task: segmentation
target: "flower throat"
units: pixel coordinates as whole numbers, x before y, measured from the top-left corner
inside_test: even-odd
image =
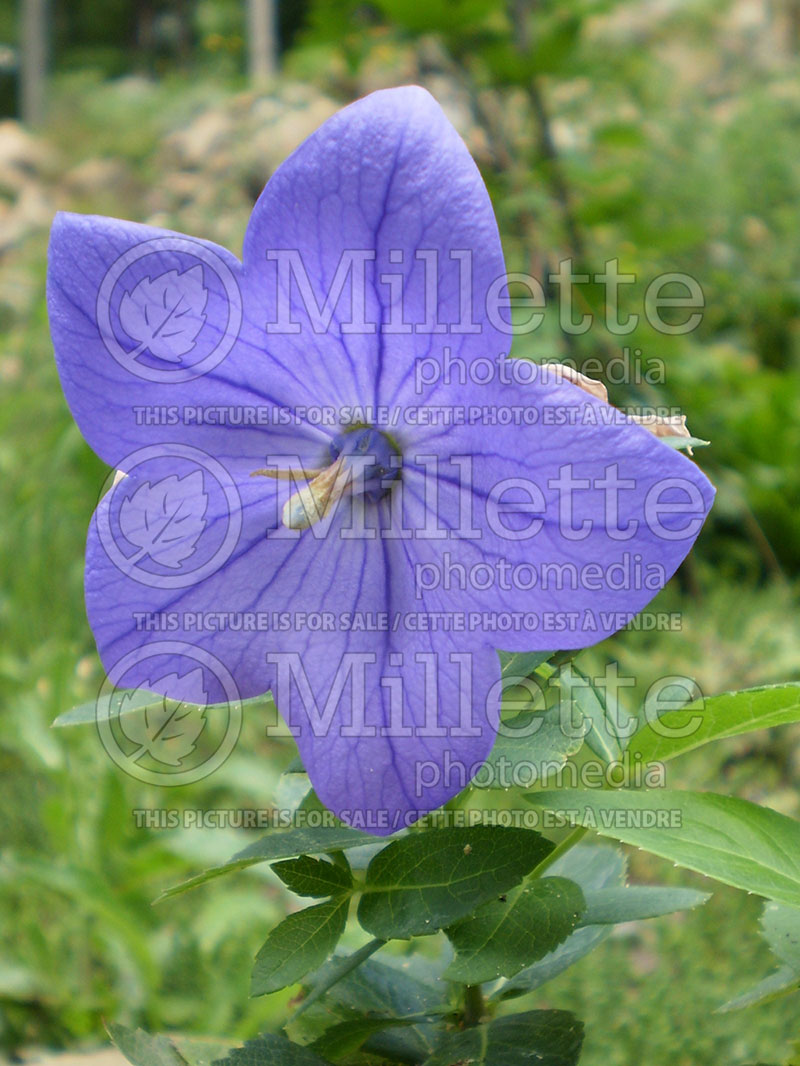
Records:
[[[376,502],[389,492],[391,482],[400,474],[400,452],[387,436],[372,427],[356,426],[339,433],[330,443],[330,465],[309,471],[290,471],[274,469],[256,470],[252,476],[264,476],[280,478],[297,477],[309,477],[308,483],[289,498],[282,510],[282,525],[292,529],[305,529],[324,519],[344,495],[360,495],[371,502]]]

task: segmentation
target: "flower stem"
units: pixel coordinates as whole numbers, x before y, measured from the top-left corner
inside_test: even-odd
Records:
[[[531,876],[535,878],[540,876],[573,847],[585,836],[588,831],[587,827],[579,826],[571,831],[538,865],[533,871]]]
[[[319,983],[300,1004],[288,1020],[287,1024],[292,1022],[316,1002],[334,985],[386,944],[385,940],[377,938],[364,945],[349,956],[338,958],[334,961],[328,979]]]
[[[462,1015],[463,1023],[465,1027],[473,1027],[479,1025],[485,1013],[485,1004],[481,986],[478,984],[464,986],[464,1007]]]

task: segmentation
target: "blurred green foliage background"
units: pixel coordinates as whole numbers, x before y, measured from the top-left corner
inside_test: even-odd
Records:
[[[18,7],[0,3],[0,246],[0,772],[0,1011],[0,1045],[7,1055],[36,1046],[70,1047],[102,1040],[102,1017],[236,1039],[275,1023],[287,997],[247,1001],[250,958],[288,900],[262,867],[152,909],[159,890],[240,847],[243,834],[225,830],[136,829],[132,810],[150,808],[231,809],[280,805],[279,773],[292,757],[291,743],[267,740],[263,721],[247,721],[241,743],[222,771],[193,788],[158,790],[130,780],[109,764],[92,730],[53,733],[48,724],[65,708],[95,696],[102,677],[82,604],[83,541],[106,472],[81,439],[63,401],[53,363],[43,297],[47,231],[57,208],[111,214],[209,237],[238,251],[253,200],[283,157],[341,104],[376,88],[417,81],[434,93],[473,151],[495,202],[509,268],[543,277],[566,257],[591,276],[613,258],[638,281],[622,290],[621,313],[639,313],[639,326],[624,338],[602,329],[603,290],[582,284],[575,308],[597,318],[585,336],[564,337],[551,309],[541,329],[516,339],[514,353],[536,359],[601,360],[614,403],[679,407],[694,434],[713,443],[695,457],[719,488],[716,508],[692,556],[653,609],[682,612],[678,632],[626,632],[585,656],[589,664],[611,655],[636,678],[639,693],[665,672],[693,675],[706,693],[800,675],[800,625],[796,612],[800,538],[800,3],[794,0],[284,0],[276,6],[279,75],[257,86],[248,75],[247,21],[240,0],[60,0],[50,5],[50,66],[42,123],[32,130],[17,122]],[[625,931],[547,989],[538,1005],[573,1007],[587,1019],[587,1066],[625,1066],[642,1061],[703,1066],[785,1057],[796,1031],[796,1001],[725,1017],[709,1013],[771,965],[756,933],[757,901],[720,889],[707,909]],[[725,789],[797,814],[798,732],[785,730],[683,760],[670,784]],[[686,336],[662,336],[642,316],[647,284],[669,270],[687,272],[701,283],[707,302],[701,326]],[[637,877],[688,882],[691,878],[634,855]]]

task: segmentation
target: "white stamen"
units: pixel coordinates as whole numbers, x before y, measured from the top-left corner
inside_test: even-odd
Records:
[[[282,523],[286,528],[302,530],[324,519],[338,501],[353,485],[352,471],[345,464],[343,455],[330,466],[321,471],[305,486],[289,498],[282,510]]]
[[[285,469],[274,467],[255,470],[249,475],[252,477],[261,476],[279,480],[283,480],[313,478],[324,472],[327,468],[313,468],[309,470],[299,469],[301,470]]]

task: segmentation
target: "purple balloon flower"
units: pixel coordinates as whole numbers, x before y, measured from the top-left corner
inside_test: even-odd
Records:
[[[434,100],[419,87],[380,91],[342,110],[303,144],[273,176],[257,203],[245,235],[242,260],[208,242],[116,219],[59,214],[52,229],[48,301],[56,356],[66,398],[85,438],[103,460],[126,475],[102,498],[90,527],[86,563],[86,606],[101,657],[113,685],[217,702],[273,691],[321,800],[345,820],[387,833],[441,804],[463,787],[492,747],[499,721],[500,667],[497,652],[583,647],[610,635],[651,600],[688,552],[712,503],[713,488],[692,462],[606,404],[524,360],[505,360],[510,342],[502,250],[489,197],[467,149]]]

